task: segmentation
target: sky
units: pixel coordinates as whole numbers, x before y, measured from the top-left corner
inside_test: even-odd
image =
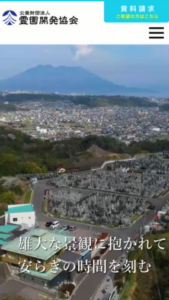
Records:
[[[41,64],[42,65],[47,65],[49,64],[55,67],[62,65],[69,66],[80,66],[85,68],[101,77],[120,85],[124,85],[130,87],[144,87],[148,88],[159,87],[159,91],[162,88],[169,87],[169,46],[167,45],[152,46],[140,45],[136,46],[128,45],[99,45],[74,45],[25,45],[0,45],[0,80],[8,78]]]

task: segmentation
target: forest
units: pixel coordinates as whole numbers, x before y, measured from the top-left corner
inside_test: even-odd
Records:
[[[95,157],[94,154],[87,152],[89,147],[94,144],[107,151],[110,153],[129,154],[132,156],[136,154],[141,153],[144,151],[151,153],[159,152],[165,150],[169,150],[169,141],[165,140],[158,140],[155,142],[146,141],[140,142],[134,142],[127,146],[126,144],[113,138],[109,137],[88,136],[88,137],[53,142],[34,139],[18,130],[14,130],[8,126],[0,126],[0,176],[14,176],[19,173],[27,174],[40,173],[45,173],[48,171],[55,171],[57,167],[63,167],[69,170],[74,168],[78,168],[82,170],[89,169],[96,166],[99,166],[108,158],[104,157]],[[12,134],[13,139],[10,138]]]

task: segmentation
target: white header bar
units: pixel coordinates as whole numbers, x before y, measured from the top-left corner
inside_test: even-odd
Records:
[[[130,44],[169,44],[169,23],[152,23],[128,23],[104,23],[104,2],[1,2],[0,7],[0,29],[1,35],[0,44],[79,44]],[[78,19],[77,24],[70,24],[73,17]],[[4,12],[13,11],[17,16],[12,15],[8,13],[4,16]],[[162,27],[162,30],[150,29],[148,27]],[[63,17],[66,17],[68,24],[59,24],[64,21]],[[6,25],[10,21],[10,17],[12,17],[13,25]],[[27,25],[22,23],[27,21]],[[153,39],[156,34],[157,39]],[[154,30],[153,34],[149,33]]]

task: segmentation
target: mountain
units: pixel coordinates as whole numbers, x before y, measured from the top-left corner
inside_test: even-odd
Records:
[[[36,67],[31,69],[30,69],[11,78],[0,81],[0,90],[4,91],[7,90],[15,91],[17,90],[34,91],[49,92],[53,93],[56,92],[64,94],[76,93],[91,94],[103,94],[107,95],[114,94],[121,94],[128,95],[139,94],[146,95],[153,92],[147,90],[134,88],[130,88],[123,86],[117,85],[96,75],[81,67],[65,67],[67,66],[54,67],[50,65],[40,65]]]

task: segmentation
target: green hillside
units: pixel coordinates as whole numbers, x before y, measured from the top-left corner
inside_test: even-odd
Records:
[[[147,98],[136,97],[132,96],[127,97],[123,96],[115,95],[117,96],[86,96],[88,95],[82,96],[72,96],[68,95],[52,94],[9,94],[4,97],[0,96],[0,101],[7,101],[11,103],[17,102],[34,101],[32,102],[43,101],[61,101],[68,100],[72,102],[76,105],[84,105],[88,107],[101,107],[117,105],[122,106],[133,107],[131,106],[138,107],[150,107],[157,106],[157,104],[155,103],[150,103]]]
[[[145,151],[152,153],[169,149],[169,141],[163,140],[152,142],[147,141],[141,142],[134,142],[127,146],[123,143],[113,138],[107,137],[89,136],[85,138],[60,141],[56,142],[44,141],[33,139],[20,131],[8,127],[0,126],[0,176],[14,176],[18,173],[43,173],[47,171],[54,171],[59,166],[69,169],[75,168],[83,169],[87,168],[88,169],[95,166],[100,166],[106,158],[102,157],[98,158],[93,155],[87,155],[86,150],[94,144],[111,153],[128,154],[133,155]],[[13,139],[10,138],[12,134]]]

